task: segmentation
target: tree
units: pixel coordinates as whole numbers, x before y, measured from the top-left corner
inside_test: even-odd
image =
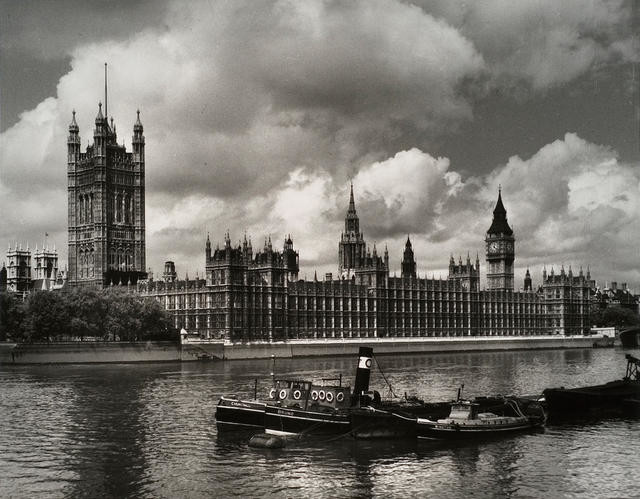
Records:
[[[68,308],[61,293],[46,291],[37,291],[30,294],[26,303],[26,339],[29,341],[50,341],[68,333],[69,327],[69,322]]]
[[[90,289],[74,288],[65,294],[67,308],[70,319],[70,328],[69,333],[74,337],[78,337],[82,339],[86,336],[103,337],[105,333],[105,322],[107,310],[106,301],[97,291]]]
[[[606,308],[598,310],[591,314],[592,321],[596,326],[603,327],[615,327],[619,329],[640,325],[640,316],[630,309],[618,306],[609,306]]]
[[[0,341],[5,341],[9,339],[19,341],[23,338],[24,307],[20,296],[9,292],[4,292],[0,294]]]

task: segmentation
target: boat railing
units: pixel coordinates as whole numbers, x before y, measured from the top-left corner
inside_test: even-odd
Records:
[[[630,354],[626,354],[625,358],[627,359],[627,366],[625,378],[626,380],[640,381],[640,359],[635,357]]]

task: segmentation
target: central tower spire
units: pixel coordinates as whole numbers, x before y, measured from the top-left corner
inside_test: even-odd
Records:
[[[349,204],[345,219],[344,231],[339,242],[339,265],[338,272],[341,278],[349,278],[353,277],[356,268],[360,267],[364,261],[365,251],[366,245],[362,234],[359,229],[359,219],[356,212],[353,189],[353,183],[351,183]]]

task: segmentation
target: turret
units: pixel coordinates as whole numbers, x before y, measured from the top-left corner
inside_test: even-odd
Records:
[[[408,234],[403,255],[403,259],[401,265],[401,277],[405,279],[416,278],[416,263],[414,258],[414,254],[410,240],[409,236]]]
[[[144,165],[145,157],[144,153],[145,145],[145,138],[143,134],[143,126],[140,120],[140,112],[138,109],[136,112],[137,116],[136,121],[133,127],[132,147],[133,153],[133,158],[137,168],[141,168],[142,172],[144,169]]]
[[[207,236],[205,248],[206,257],[206,261],[209,261],[211,258],[211,244],[209,234],[208,232]]]
[[[524,290],[527,291],[531,291],[532,289],[532,281],[530,273],[529,268],[527,268],[524,280]]]

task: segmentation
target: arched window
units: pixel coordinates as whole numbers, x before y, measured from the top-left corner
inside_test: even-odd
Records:
[[[91,224],[94,220],[93,209],[93,193],[90,193],[89,198],[89,222],[91,222]]]
[[[77,208],[77,220],[78,224],[82,224],[83,222],[83,196],[79,195],[78,199]]]
[[[125,220],[126,224],[131,223],[130,210],[130,195],[126,193],[124,200],[124,206]]]
[[[81,250],[79,253],[78,263],[79,271],[79,275],[81,278],[84,277],[84,254]]]
[[[116,199],[116,222],[118,223],[122,222],[122,196],[121,194],[117,194]]]

